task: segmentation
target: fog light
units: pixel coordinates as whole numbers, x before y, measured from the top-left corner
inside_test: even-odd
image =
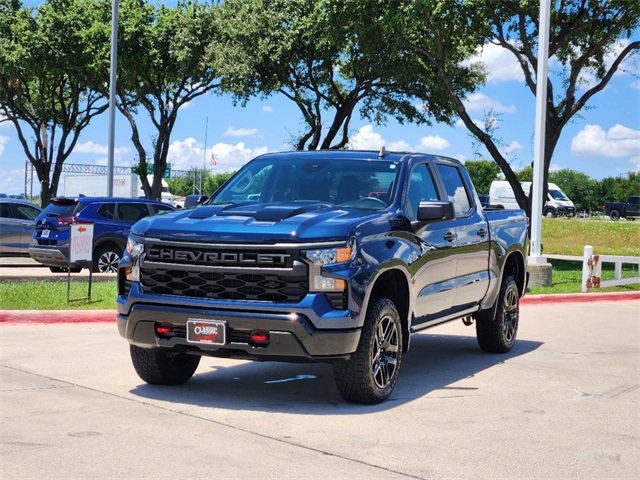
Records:
[[[251,341],[253,344],[257,344],[263,346],[269,343],[269,332],[266,330],[258,329],[260,330],[253,330],[251,333]]]
[[[313,280],[313,291],[342,291],[346,289],[346,281],[342,279],[338,279],[326,277],[319,275],[314,275]]]
[[[173,325],[171,324],[161,324],[156,326],[156,331],[158,334],[162,334],[164,335],[173,333]]]

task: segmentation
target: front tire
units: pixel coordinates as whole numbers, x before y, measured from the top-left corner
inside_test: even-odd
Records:
[[[554,218],[556,215],[555,211],[552,209],[547,209],[545,212],[545,217],[548,218]]]
[[[397,381],[402,357],[402,332],[400,316],[393,302],[386,298],[375,298],[371,300],[362,330],[358,348],[349,360],[334,363],[334,378],[340,395],[349,402],[364,404],[379,404],[389,397]]]
[[[198,366],[200,361],[200,356],[180,353],[166,352],[155,349],[145,349],[134,345],[130,345],[130,353],[133,365],[137,373],[142,380],[149,384],[160,385],[180,385],[185,383],[192,377]]]
[[[477,339],[480,347],[483,351],[491,353],[505,353],[511,350],[515,343],[519,321],[519,292],[514,276],[508,276],[503,281],[498,299],[497,300],[498,304],[494,318],[490,318],[485,315],[478,315],[476,318],[476,329]]]

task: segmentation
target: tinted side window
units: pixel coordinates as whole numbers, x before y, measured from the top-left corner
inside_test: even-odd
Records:
[[[173,209],[162,205],[158,205],[152,204],[154,205],[150,205],[153,213],[151,214],[163,214],[168,213],[174,211]]]
[[[115,215],[115,203],[106,203],[104,204],[103,204],[98,208],[97,213],[104,218],[109,220],[113,220]]]
[[[117,205],[118,211],[118,219],[124,222],[134,223],[143,218],[149,215],[147,204],[141,203],[121,203]]]
[[[29,220],[35,220],[38,215],[41,214],[39,210],[33,207],[26,205],[15,205],[16,213],[16,217],[20,219]]]
[[[13,215],[11,209],[11,205],[8,203],[0,203],[0,217],[5,218],[13,218]]]
[[[438,201],[439,199],[431,174],[426,164],[419,164],[411,173],[408,192],[405,203],[405,208],[408,216],[413,219],[417,218],[417,214],[418,206],[421,201]]]
[[[458,168],[446,165],[438,164],[437,168],[444,183],[448,200],[453,202],[456,217],[465,215],[471,210],[471,204],[469,200],[468,194]]]

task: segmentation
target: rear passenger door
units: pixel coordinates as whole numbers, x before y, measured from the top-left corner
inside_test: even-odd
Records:
[[[436,168],[449,201],[453,202],[455,211],[455,229],[457,240],[455,251],[456,261],[456,286],[454,300],[454,310],[459,311],[476,306],[485,295],[489,284],[489,235],[488,226],[481,206],[476,204],[468,178],[461,167],[448,164],[437,164]]]

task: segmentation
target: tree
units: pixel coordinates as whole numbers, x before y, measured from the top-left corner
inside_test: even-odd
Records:
[[[121,0],[119,12],[117,108],[127,120],[131,128],[132,139],[137,155],[140,178],[146,197],[160,199],[163,175],[166,170],[171,134],[178,118],[179,110],[189,102],[217,88],[216,53],[219,46],[217,39],[217,7],[205,5],[195,0],[182,0],[173,9],[160,5],[149,5],[143,0]],[[154,132],[149,142],[143,142],[137,116],[141,110],[149,116]],[[107,35],[111,17],[109,0],[102,0],[103,27],[101,35]],[[153,166],[153,183],[149,184],[146,172],[150,162]]]
[[[550,183],[557,184],[560,188],[574,203],[577,211],[588,212],[600,210],[602,205],[602,201],[599,194],[599,184],[584,173],[569,169],[563,169],[549,174],[549,179]]]
[[[476,189],[479,194],[489,194],[490,187],[492,182],[498,179],[498,177],[500,170],[495,162],[487,160],[480,160],[476,161],[469,161],[465,162],[465,166]]]
[[[297,149],[339,149],[348,145],[350,120],[358,107],[362,116],[381,124],[389,114],[400,120],[428,122],[430,115],[440,121],[448,121],[454,112],[447,101],[441,102],[442,92],[435,90],[430,82],[418,82],[406,56],[397,55],[398,38],[390,29],[374,30],[370,20],[378,15],[377,9],[361,7],[356,1],[338,2],[327,0],[254,0],[229,0],[224,3],[222,16],[225,29],[224,61],[220,63],[223,74],[223,89],[236,95],[236,100],[243,103],[255,95],[282,94],[296,104],[304,120],[302,132],[293,135],[292,146]],[[429,99],[419,107],[415,98]]]
[[[0,0],[0,118],[13,124],[27,158],[34,167],[41,185],[40,199],[43,206],[48,204],[51,197],[56,196],[63,164],[72,152],[81,133],[94,117],[104,112],[109,107],[104,95],[96,90],[106,66],[100,57],[94,57],[95,47],[87,34],[95,18],[93,0],[48,0],[36,9],[23,7],[19,0]]]
[[[489,129],[476,125],[464,106],[465,92],[456,90],[454,81],[461,71],[472,70],[480,65],[452,63],[448,46],[453,43],[476,44],[477,49],[491,42],[514,54],[524,75],[526,87],[536,96],[537,44],[539,29],[539,1],[483,0],[454,0],[434,3],[430,0],[399,0],[390,8],[386,8],[379,22],[393,25],[408,47],[424,63],[433,66],[460,118],[466,127],[485,147],[510,183],[520,206],[530,213],[531,203],[521,188],[516,174],[499,149],[499,142]],[[629,41],[640,24],[640,2],[624,0],[555,0],[552,7],[549,49],[549,57],[554,57],[558,64],[547,77],[547,103],[543,182],[545,195],[551,159],[563,129],[588,103],[593,96],[604,89],[623,62],[638,53],[640,41]],[[585,78],[593,78],[592,82],[586,82]]]
[[[168,180],[168,184],[174,195],[184,196],[195,192],[198,193],[200,188],[200,178],[204,172],[203,183],[203,195],[210,195],[229,178],[235,172],[227,173],[220,173],[213,176],[210,171],[195,167],[191,169],[185,176]],[[194,188],[195,181],[195,190]]]

